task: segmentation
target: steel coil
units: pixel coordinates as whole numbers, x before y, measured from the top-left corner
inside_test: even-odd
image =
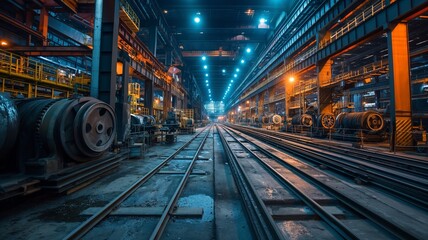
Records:
[[[311,127],[313,123],[313,120],[311,115],[307,114],[303,114],[301,115],[297,115],[293,116],[292,121],[291,120],[292,125],[299,125],[307,127]]]
[[[331,113],[324,113],[320,115],[319,115],[317,119],[317,126],[326,129],[332,129],[335,125],[335,118],[333,114]]]
[[[18,110],[21,118],[26,120],[21,122],[20,126],[21,130],[19,136],[17,156],[18,161],[24,161],[46,157],[57,156],[65,156],[69,158],[62,158],[58,163],[59,166],[68,159],[78,162],[83,162],[99,158],[111,145],[115,139],[116,133],[115,117],[113,110],[109,105],[94,98],[86,97],[75,99],[27,99],[17,101]]]
[[[7,95],[0,94],[0,152],[2,156],[0,156],[0,160],[5,156],[7,156],[9,152],[14,145],[16,141],[18,134],[19,121],[17,109],[13,101],[6,96]]]
[[[367,111],[365,112],[342,113],[335,119],[339,123],[335,125],[341,128],[348,129],[353,129],[358,130],[356,129],[368,130],[374,132],[382,130],[384,126],[384,120],[383,116],[379,113],[374,111]]]

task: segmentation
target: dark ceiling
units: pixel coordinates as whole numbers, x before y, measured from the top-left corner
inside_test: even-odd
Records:
[[[285,0],[258,0],[244,1],[222,0],[209,1],[183,0],[159,0],[158,4],[163,11],[165,18],[182,51],[184,65],[193,73],[202,92],[203,100],[220,101],[227,98],[246,74],[252,64],[280,21],[290,9],[295,1]],[[200,22],[195,24],[194,17],[200,17]],[[260,24],[260,18],[266,19],[266,23]],[[225,95],[230,83],[231,85],[229,93]],[[247,47],[251,49],[250,53],[246,52]],[[202,60],[202,56],[206,56],[206,61]],[[205,64],[208,69],[203,69]],[[208,79],[208,87],[206,81]]]

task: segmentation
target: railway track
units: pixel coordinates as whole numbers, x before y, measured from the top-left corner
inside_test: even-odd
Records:
[[[346,154],[348,156],[362,159],[366,162],[370,162],[384,167],[414,175],[422,177],[428,177],[428,160],[422,160],[417,158],[405,157],[397,155],[380,152],[374,152],[369,150],[352,148],[342,144],[322,140],[316,141],[312,138],[289,133],[270,131],[258,128],[258,132],[264,133],[287,140],[300,143],[311,146],[331,152],[342,154]],[[255,129],[248,127],[235,125],[234,127],[238,127],[241,129]]]
[[[318,166],[327,167],[338,173],[352,178],[361,183],[368,184],[372,184],[386,190],[403,199],[424,209],[428,209],[428,174],[425,173],[428,163],[417,159],[406,158],[379,153],[375,153],[367,151],[361,151],[343,147],[326,146],[319,142],[315,143],[307,138],[297,137],[293,135],[277,133],[270,131],[269,132],[258,129],[233,125],[228,126],[249,135],[260,139],[287,152]],[[402,165],[398,169],[396,165]]]
[[[111,201],[106,205],[98,210],[94,214],[65,237],[63,239],[80,239],[98,224],[104,220],[127,199],[146,183],[155,176],[161,177],[170,174],[181,175],[176,187],[165,206],[159,219],[151,234],[149,239],[160,239],[171,217],[176,209],[176,204],[187,182],[195,164],[199,154],[211,130],[210,125],[196,135],[171,155],[165,159],[144,176],[139,179],[132,185]],[[189,161],[188,162],[185,172],[172,172],[168,171],[160,172],[164,169],[175,161],[183,162],[183,160]],[[179,154],[184,152],[186,152],[185,159]]]
[[[424,228],[422,218],[428,219],[426,212],[420,219],[414,218],[404,215],[399,211],[388,206],[378,207],[377,199],[363,192],[365,190],[355,188],[289,156],[255,139],[229,128],[219,126],[219,132],[229,158],[232,169],[252,221],[258,239],[286,239],[298,229],[313,238],[324,239],[340,238],[345,239],[358,239],[362,238],[379,239],[424,239],[428,238],[428,233],[420,228]],[[398,217],[394,218],[395,213]]]

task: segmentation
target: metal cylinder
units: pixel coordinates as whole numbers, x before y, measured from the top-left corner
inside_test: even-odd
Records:
[[[0,94],[0,152],[2,156],[0,156],[0,163],[2,158],[7,156],[9,152],[15,144],[18,134],[19,121],[17,109],[13,101],[6,96],[7,95]]]
[[[382,130],[384,126],[384,121],[383,117],[380,113],[373,111],[367,111],[365,112],[342,113],[337,116],[341,118],[339,119],[341,128],[352,129],[360,129],[364,130],[375,131],[374,132]]]
[[[18,110],[21,118],[26,120],[21,122],[20,127],[17,156],[18,161],[24,161],[46,157],[57,156],[66,156],[70,159],[77,162],[84,162],[98,158],[110,147],[114,140],[116,135],[116,122],[113,109],[107,104],[91,97],[83,97],[76,99],[28,99],[17,101]],[[60,160],[68,160],[65,158]]]
[[[280,115],[274,114],[275,115],[271,116],[271,120],[273,124],[280,124],[282,119]]]
[[[311,115],[307,114],[303,114],[301,115],[297,115],[293,116],[292,121],[291,120],[292,125],[301,125],[307,127],[311,127],[313,123],[313,120]]]
[[[326,129],[330,129],[334,127],[335,125],[335,118],[333,114],[331,113],[324,113],[320,115],[319,115],[317,119],[317,126]]]

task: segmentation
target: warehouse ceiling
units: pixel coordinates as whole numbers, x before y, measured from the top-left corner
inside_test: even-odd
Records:
[[[202,1],[188,0],[159,0],[158,3],[171,30],[177,41],[182,52],[184,64],[195,77],[202,92],[203,100],[223,101],[227,99],[249,70],[269,38],[273,33],[278,23],[290,10],[294,2],[289,0],[267,0],[263,1],[257,0],[240,1],[232,0],[206,0]]]

